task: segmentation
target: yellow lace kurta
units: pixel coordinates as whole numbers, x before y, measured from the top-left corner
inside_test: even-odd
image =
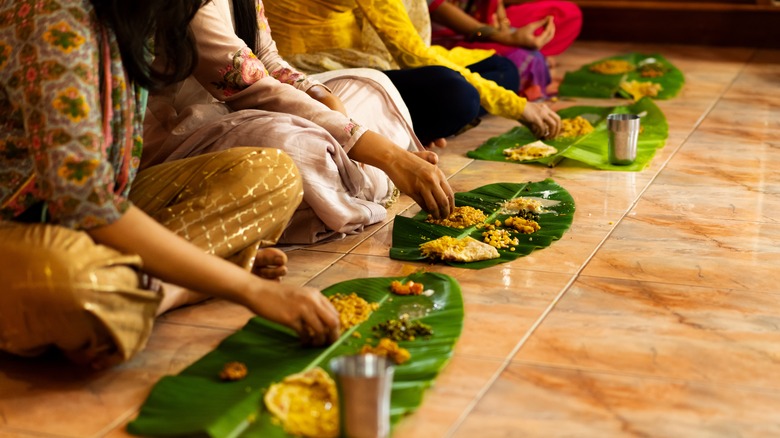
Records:
[[[410,0],[407,7],[402,0],[266,0],[266,14],[272,28],[279,52],[294,65],[305,71],[320,71],[351,67],[368,67],[380,69],[411,68],[432,65],[441,65],[460,72],[479,92],[482,106],[492,114],[519,120],[527,102],[515,93],[468,70],[466,66],[491,56],[492,51],[457,48],[449,50],[439,46],[430,46],[424,37],[430,33],[430,24],[425,0]]]

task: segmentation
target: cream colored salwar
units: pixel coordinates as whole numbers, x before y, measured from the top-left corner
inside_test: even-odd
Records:
[[[199,58],[197,68],[189,79],[151,95],[144,124],[144,149],[141,168],[163,162],[239,146],[277,147],[290,155],[302,174],[304,182],[304,201],[282,238],[284,243],[311,243],[362,231],[364,227],[381,221],[388,215],[385,206],[396,192],[388,176],[377,168],[352,161],[348,152],[367,130],[378,132],[409,151],[424,150],[414,133],[409,112],[397,90],[386,75],[372,69],[355,69],[310,76],[298,72],[279,56],[264,17],[262,2],[256,0],[258,31],[255,44],[251,48],[235,34],[231,2],[227,0],[213,0],[200,9],[190,25],[196,40]],[[309,97],[306,92],[316,86],[324,86],[340,98],[348,113],[348,117]]]

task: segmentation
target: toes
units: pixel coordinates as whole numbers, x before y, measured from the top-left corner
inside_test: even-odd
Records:
[[[262,248],[258,250],[255,261],[255,267],[260,268],[271,266],[284,266],[287,262],[287,257],[284,252],[276,248]]]
[[[275,267],[267,267],[255,268],[254,273],[262,278],[271,280],[275,280],[280,278],[286,275],[289,269],[285,266],[277,266]]]

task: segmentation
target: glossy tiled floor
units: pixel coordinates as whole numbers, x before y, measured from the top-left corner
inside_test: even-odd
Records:
[[[572,193],[578,205],[572,229],[551,247],[516,261],[479,272],[434,266],[430,269],[456,276],[463,288],[466,310],[464,332],[450,361],[416,414],[404,420],[396,430],[396,437],[757,437],[780,436],[780,184],[780,51],[672,46],[579,43],[558,60],[562,71],[605,56],[630,51],[660,52],[686,73],[687,86],[675,100],[659,102],[670,123],[670,139],[646,171],[635,173],[597,171],[565,162],[554,169],[468,160],[465,152],[512,127],[513,122],[487,117],[480,126],[453,140],[442,154],[442,165],[457,192],[491,182],[539,180],[550,176]],[[92,375],[67,366],[0,358],[0,437],[124,437],[123,425],[134,416],[153,383],[161,376],[178,372],[246,322],[250,314],[238,307],[220,301],[172,312],[160,321],[147,350],[132,362],[110,371]],[[355,277],[402,275],[420,266],[389,260],[390,219],[355,237],[290,252],[292,274],[284,281],[321,287]],[[417,212],[408,199],[403,199],[390,214]],[[579,103],[609,103],[581,100],[558,102],[557,107]]]

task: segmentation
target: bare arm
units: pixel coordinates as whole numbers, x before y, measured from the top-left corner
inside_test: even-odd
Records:
[[[218,257],[209,255],[167,229],[133,205],[118,221],[109,225],[89,230],[90,236],[97,242],[126,253],[133,253],[141,256],[146,271],[162,280],[214,297],[222,298],[245,306],[258,315],[291,328],[301,335],[303,339],[319,345],[337,339],[339,330],[338,315],[327,299],[317,289],[285,285],[258,277]]]
[[[532,49],[540,49],[550,41],[556,32],[551,16],[519,28],[512,27],[508,19],[502,2],[500,2],[496,13],[491,23],[482,23],[452,3],[444,2],[430,14],[432,21],[465,36],[467,40],[493,42],[510,46]],[[544,28],[540,35],[535,34],[538,28]]]
[[[474,18],[454,4],[445,1],[438,7],[430,13],[431,20],[436,23],[446,27],[462,35],[470,35],[478,29],[487,25]]]
[[[374,166],[384,171],[401,191],[414,199],[422,208],[430,213],[435,217],[447,217],[454,208],[454,197],[453,192],[443,173],[437,166],[415,154],[400,148],[387,139],[376,133],[368,130],[355,144],[348,154],[351,159]]]

